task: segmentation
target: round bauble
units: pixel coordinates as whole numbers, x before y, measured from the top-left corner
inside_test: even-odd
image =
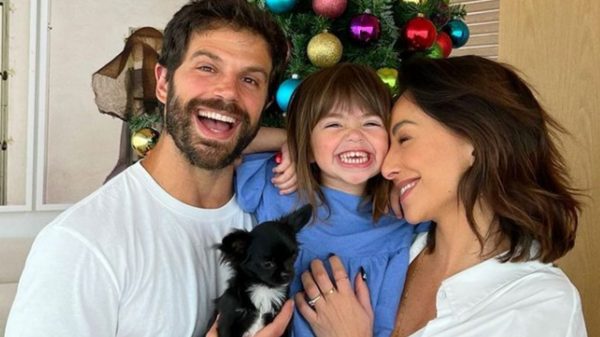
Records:
[[[436,42],[440,47],[442,51],[444,59],[445,58],[447,58],[451,53],[453,45],[450,36],[446,33],[442,31],[443,32],[438,32],[436,40]]]
[[[144,157],[147,153],[149,151],[155,146],[157,142],[159,137],[159,132],[151,128],[142,128],[132,134],[131,139],[131,145],[136,154],[140,157]]]
[[[316,14],[330,19],[334,19],[342,15],[346,9],[347,5],[347,0],[312,0],[312,6],[313,10]]]
[[[436,41],[437,33],[435,25],[428,19],[422,16],[418,16],[410,20],[409,20],[404,28],[403,35],[409,50],[425,50],[431,48],[435,41]]]
[[[470,34],[469,29],[465,22],[461,20],[457,19],[452,19],[444,26],[443,31],[447,33],[450,37],[452,41],[453,48],[457,48],[461,47],[466,44],[469,38]]]
[[[275,96],[277,104],[282,111],[285,112],[287,111],[289,103],[293,94],[301,81],[297,75],[293,75],[292,78],[286,80],[282,82],[278,88]]]
[[[312,37],[307,46],[307,55],[312,64],[318,67],[323,68],[332,66],[338,63],[342,56],[343,50],[343,46],[340,40],[334,35],[328,32],[323,32]]]
[[[279,14],[285,13],[291,11],[294,7],[296,3],[296,0],[266,0],[265,2],[266,6],[270,11],[274,13]]]
[[[391,89],[395,88],[397,84],[398,74],[398,70],[393,68],[381,68],[376,71],[377,74],[386,85]]]
[[[350,22],[349,31],[350,35],[354,40],[365,43],[378,40],[380,36],[381,30],[381,26],[380,21],[378,17],[372,14],[368,13],[363,13],[353,17]]]

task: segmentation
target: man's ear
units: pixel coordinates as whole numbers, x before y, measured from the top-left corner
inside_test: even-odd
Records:
[[[155,71],[156,85],[155,93],[157,98],[161,103],[166,104],[167,95],[168,91],[168,86],[169,84],[167,80],[167,69],[163,66],[157,63],[155,67]]]

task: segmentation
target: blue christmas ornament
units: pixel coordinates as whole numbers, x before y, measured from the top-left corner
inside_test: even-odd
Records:
[[[294,7],[296,3],[296,0],[266,0],[266,5],[269,9],[270,11],[274,13],[279,14],[285,13],[291,11]]]
[[[282,82],[277,90],[275,98],[278,105],[282,111],[287,112],[288,105],[295,90],[301,81],[295,73],[291,78],[286,80]]]
[[[457,19],[452,19],[444,26],[443,31],[447,33],[450,37],[452,41],[453,48],[458,48],[466,44],[468,40],[470,35],[468,26],[461,20]]]

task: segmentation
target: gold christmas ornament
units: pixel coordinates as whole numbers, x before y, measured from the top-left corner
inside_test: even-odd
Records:
[[[390,89],[392,89],[396,87],[398,76],[398,72],[396,69],[392,68],[381,68],[377,70],[377,73],[383,82],[387,84]]]
[[[307,55],[312,64],[321,68],[331,67],[339,62],[342,56],[343,46],[340,40],[334,35],[326,31],[314,36],[309,42],[307,48]]]
[[[133,149],[139,157],[144,157],[148,151],[152,149],[156,144],[159,138],[159,134],[156,130],[149,128],[142,128],[132,134],[131,141],[131,145]]]

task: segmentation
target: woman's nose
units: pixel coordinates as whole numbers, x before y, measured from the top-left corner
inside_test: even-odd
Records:
[[[398,159],[394,153],[390,150],[386,155],[383,162],[381,169],[381,173],[384,178],[388,180],[393,180],[397,175],[399,171],[398,166],[399,165],[396,165]]]

